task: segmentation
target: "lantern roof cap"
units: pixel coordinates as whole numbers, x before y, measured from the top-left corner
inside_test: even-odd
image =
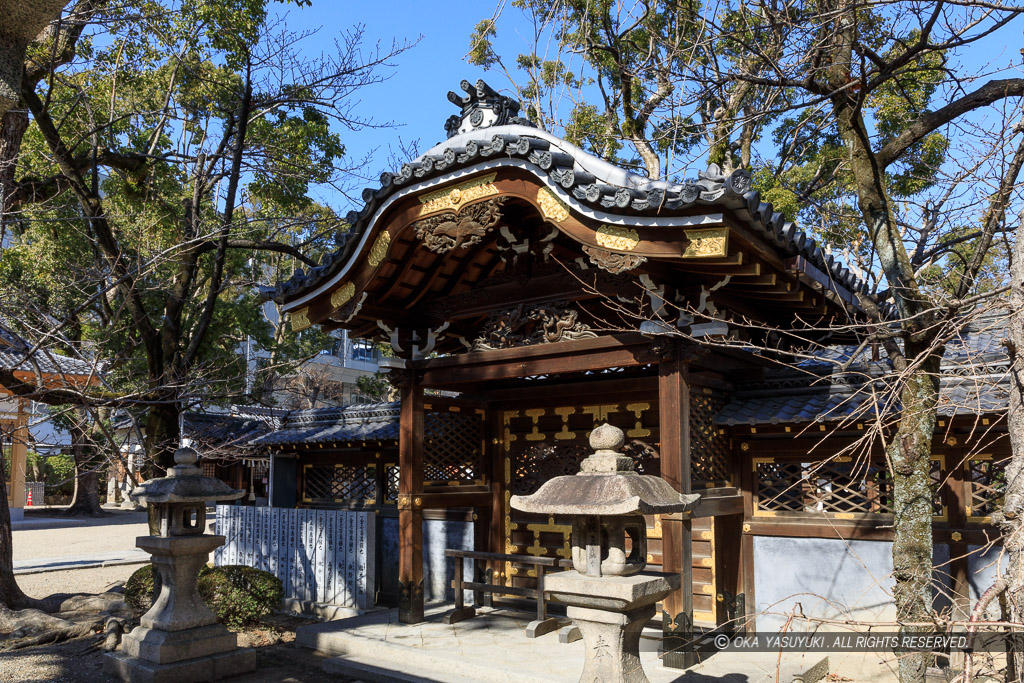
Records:
[[[175,466],[168,469],[167,476],[149,480],[134,488],[130,494],[131,499],[141,504],[196,503],[208,501],[220,501],[235,500],[242,497],[245,492],[239,489],[233,489],[219,479],[203,476],[201,468],[196,465],[198,454],[193,448],[183,447],[174,452]]]
[[[626,441],[622,430],[606,423],[595,428],[590,435],[590,445],[596,452],[581,463],[581,473],[557,477],[546,482],[534,494],[527,496],[513,496],[510,501],[511,507],[526,512],[548,514],[613,516],[643,514],[665,514],[690,510],[698,505],[700,496],[696,494],[682,494],[676,491],[663,478],[635,473],[632,459],[618,451]]]

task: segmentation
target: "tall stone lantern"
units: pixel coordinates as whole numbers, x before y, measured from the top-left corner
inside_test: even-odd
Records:
[[[681,585],[679,575],[645,572],[647,549],[646,524],[643,515],[682,512],[698,506],[699,494],[680,494],[660,477],[641,475],[634,470],[633,460],[620,452],[625,440],[622,430],[605,423],[592,431],[589,443],[595,452],[583,461],[579,474],[555,477],[530,496],[512,496],[510,506],[523,512],[573,516],[571,540],[573,569],[545,577],[545,589],[552,599],[567,605],[567,614],[578,626],[586,644],[586,660],[580,681],[619,681],[638,683],[647,681],[639,659],[639,639],[644,626],[655,614],[655,604]]]
[[[225,542],[225,536],[205,534],[207,501],[237,500],[245,491],[231,489],[222,481],[203,475],[197,464],[197,452],[190,448],[179,448],[175,454],[175,465],[168,470],[166,477],[150,480],[135,488],[130,495],[133,500],[149,506],[151,535],[137,537],[136,546],[150,553],[161,580],[161,590],[149,611],[141,618],[140,625],[124,638],[121,652],[108,653],[105,668],[110,673],[130,682],[185,683],[216,680],[255,669],[255,651],[237,648],[237,636],[219,623],[198,593],[197,579],[199,571],[208,561],[210,552]]]

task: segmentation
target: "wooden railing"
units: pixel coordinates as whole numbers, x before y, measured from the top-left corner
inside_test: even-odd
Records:
[[[558,629],[560,622],[547,616],[547,601],[544,591],[545,572],[549,569],[564,569],[572,566],[572,560],[526,555],[492,553],[447,549],[445,553],[446,557],[455,558],[454,574],[455,608],[444,616],[444,623],[451,624],[476,616],[476,606],[483,604],[483,593],[513,595],[535,599],[537,603],[536,619],[527,626],[526,633],[527,637],[534,638]],[[537,588],[528,588],[500,585],[487,582],[464,581],[464,559],[473,560],[473,578],[477,576],[477,561],[513,562],[536,566]],[[475,606],[466,606],[464,596],[464,590],[473,590]]]

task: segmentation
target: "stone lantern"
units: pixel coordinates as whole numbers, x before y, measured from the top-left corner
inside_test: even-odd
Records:
[[[655,614],[655,604],[681,585],[679,575],[645,572],[647,548],[646,525],[643,515],[682,512],[698,506],[699,494],[679,494],[663,478],[635,473],[632,459],[620,452],[625,440],[622,430],[605,423],[591,431],[590,444],[595,453],[583,461],[579,474],[555,477],[530,496],[512,496],[510,506],[521,511],[549,515],[569,515],[573,517],[571,541],[573,569],[545,577],[545,590],[553,600],[567,604],[567,614],[578,626],[586,644],[586,659],[581,681],[648,681],[639,661],[639,639],[644,626]]]
[[[175,454],[175,465],[168,470],[166,477],[150,480],[135,488],[130,495],[133,500],[149,506],[151,535],[136,538],[136,546],[150,553],[161,582],[160,592],[149,611],[141,618],[140,625],[124,638],[121,652],[108,653],[106,665],[108,672],[128,681],[185,683],[215,680],[255,669],[255,651],[237,648],[237,636],[219,623],[198,593],[197,579],[199,571],[208,561],[210,552],[224,543],[224,536],[203,533],[206,522],[205,510],[207,501],[237,500],[245,491],[232,489],[220,480],[203,476],[197,464],[197,452],[190,448],[179,448]]]

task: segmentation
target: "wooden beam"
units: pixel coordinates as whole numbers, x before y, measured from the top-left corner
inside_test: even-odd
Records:
[[[462,383],[491,381],[546,374],[557,374],[598,370],[614,367],[630,367],[655,363],[658,357],[650,350],[651,341],[638,333],[624,333],[586,339],[463,354],[418,362],[413,366],[422,371],[424,386],[436,387]]]
[[[421,623],[424,619],[424,596],[422,543],[423,507],[414,503],[418,496],[422,496],[423,482],[423,465],[424,417],[422,385],[416,381],[416,373],[410,371],[407,382],[400,388],[401,398],[399,453],[399,495],[398,499],[400,544],[399,553],[399,622],[408,624]]]
[[[491,505],[492,495],[490,491],[477,491],[465,492],[454,490],[442,492],[424,492],[415,496],[414,501],[420,501],[417,506],[423,509],[440,509],[462,507],[482,507]]]

